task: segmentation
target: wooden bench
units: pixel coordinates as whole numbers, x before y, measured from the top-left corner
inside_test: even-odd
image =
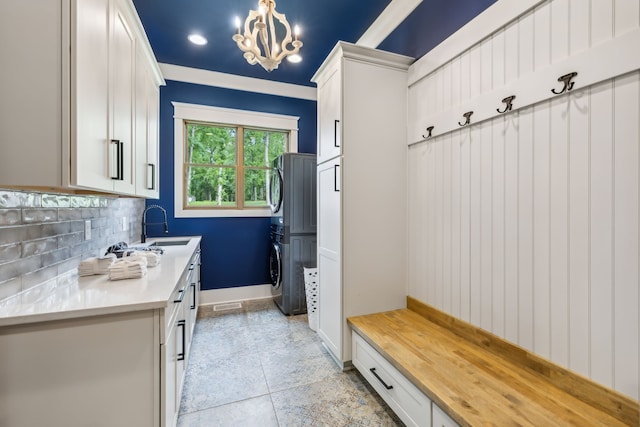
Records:
[[[639,426],[638,402],[569,371],[483,330],[439,311],[408,296],[406,309],[353,317],[347,321],[355,333],[353,340],[362,339],[415,387],[461,426],[551,426],[564,425],[587,426]],[[358,350],[354,344],[354,365],[370,379],[372,373],[385,384],[382,391],[391,386],[374,368],[358,366]],[[365,354],[368,363],[375,365],[375,359]]]

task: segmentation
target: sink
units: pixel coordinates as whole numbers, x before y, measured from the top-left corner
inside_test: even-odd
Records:
[[[183,246],[189,244],[190,240],[169,240],[167,241],[157,241],[150,244],[149,246]]]

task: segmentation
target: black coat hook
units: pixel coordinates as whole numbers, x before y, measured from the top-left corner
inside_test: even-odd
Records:
[[[465,126],[470,124],[470,118],[473,113],[473,111],[470,111],[462,115],[466,118],[466,121],[463,123],[458,122],[459,126]]]
[[[564,85],[561,91],[557,91],[554,89],[550,90],[555,94],[561,94],[565,92],[566,90],[567,92],[573,89],[574,83],[573,81],[570,81],[579,73],[575,72],[571,72],[571,73],[566,74],[558,78],[558,82],[562,82]]]
[[[434,128],[434,126],[430,126],[425,129],[429,132],[428,133],[425,137],[425,135],[422,135],[423,138],[428,139],[432,137],[432,131]]]
[[[503,99],[502,102],[506,104],[504,110],[497,109],[497,112],[500,113],[505,113],[512,110],[513,105],[512,104],[513,100],[517,97],[514,95],[510,96],[509,96]]]

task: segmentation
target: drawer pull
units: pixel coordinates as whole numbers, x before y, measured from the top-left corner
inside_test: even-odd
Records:
[[[182,303],[182,302],[184,298],[185,293],[185,289],[184,288],[178,291],[179,295],[179,297],[172,302],[176,303]]]
[[[186,346],[186,320],[179,320],[177,323],[177,327],[181,327],[182,329],[182,348],[181,352],[177,354],[177,360],[180,361],[185,360]]]
[[[376,372],[376,368],[370,368],[370,370],[374,376],[378,379],[387,390],[393,389],[393,386],[391,385],[387,385],[382,379]]]

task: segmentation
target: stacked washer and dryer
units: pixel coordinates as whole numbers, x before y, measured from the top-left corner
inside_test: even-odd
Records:
[[[304,268],[316,267],[317,240],[316,235],[317,226],[316,191],[316,156],[311,154],[293,153],[285,153],[274,160],[269,176],[268,191],[268,201],[272,211],[271,226],[271,247],[269,263],[273,297],[276,304],[285,315],[303,314],[307,312],[304,281]]]

